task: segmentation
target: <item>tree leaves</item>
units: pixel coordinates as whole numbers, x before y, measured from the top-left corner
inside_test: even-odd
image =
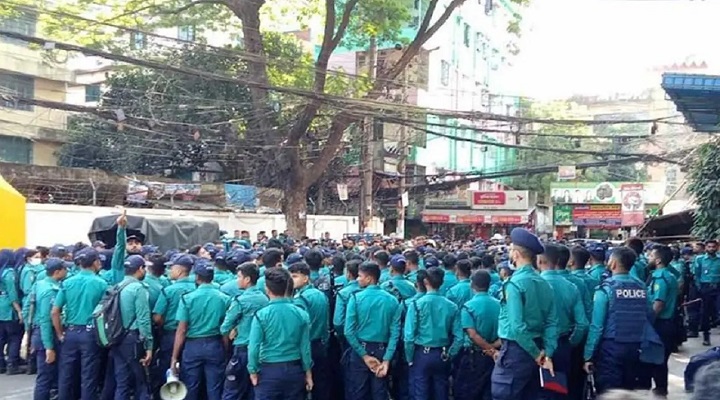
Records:
[[[720,143],[717,139],[701,146],[690,169],[688,190],[694,197],[697,207],[694,213],[694,219],[693,234],[700,239],[710,239],[720,237],[720,179]]]

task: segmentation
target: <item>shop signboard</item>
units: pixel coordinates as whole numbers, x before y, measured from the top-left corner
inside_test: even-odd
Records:
[[[469,191],[470,202],[472,209],[479,210],[528,210],[530,206],[529,195],[529,191],[515,190],[507,191]]]
[[[573,225],[573,220],[572,216],[573,206],[564,204],[558,204],[553,206],[553,224],[556,226],[568,226]]]
[[[623,184],[621,188],[622,204],[621,202],[622,225],[625,226],[638,226],[643,224],[645,219],[645,208],[642,195],[644,191],[643,184]]]
[[[614,227],[618,227],[622,226],[622,214],[620,205],[610,204],[605,205],[601,204],[587,204],[583,205],[575,205],[572,209],[572,225],[581,226],[593,226]]]
[[[643,203],[648,204],[659,204],[663,202],[665,196],[664,183],[660,182],[646,182],[642,183],[632,182],[553,182],[551,185],[551,199],[554,204],[622,204],[622,194],[621,192],[623,185],[641,185],[643,189],[640,192],[642,196]]]

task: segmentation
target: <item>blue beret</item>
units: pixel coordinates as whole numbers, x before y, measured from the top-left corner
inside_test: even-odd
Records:
[[[66,268],[65,262],[61,259],[52,257],[54,258],[48,258],[45,263],[45,269],[49,275],[56,271]]]
[[[436,257],[430,256],[431,257],[426,257],[424,261],[425,261],[425,267],[428,268],[435,267],[439,267],[440,263],[438,259]]]
[[[500,261],[502,262],[498,263],[497,268],[498,270],[502,269],[506,269],[510,271],[513,271],[514,269],[513,265],[511,264],[507,261]]]
[[[217,253],[214,257],[215,261],[225,261],[227,257],[228,258],[229,258],[224,251],[220,250],[222,251],[217,252]]]
[[[125,260],[124,265],[126,271],[137,271],[142,267],[146,265],[146,260],[142,256],[138,255],[131,255]]]
[[[526,229],[517,227],[513,229],[510,234],[511,240],[513,244],[524,248],[528,250],[536,255],[544,253],[544,248],[537,236],[530,232]]]
[[[84,265],[88,265],[98,260],[102,262],[106,261],[105,255],[100,253],[93,248],[88,247],[81,250],[75,254],[73,258],[76,263],[79,263]]]
[[[605,248],[603,246],[599,245],[592,244],[586,247],[587,250],[594,259],[599,260],[604,260],[606,252]]]
[[[66,256],[67,254],[67,248],[63,245],[56,244],[56,245],[51,248],[49,252],[49,256],[51,257],[62,258]]]
[[[310,248],[306,246],[301,246],[298,250],[299,254],[303,255],[304,256],[306,252],[310,250]]]
[[[214,273],[214,266],[208,260],[202,259],[198,259],[193,268],[193,273],[199,276],[208,277],[212,276]]]
[[[156,246],[148,245],[143,245],[141,249],[141,253],[140,254],[144,256],[147,255],[152,254],[156,252],[158,248]]]
[[[174,260],[171,260],[171,265],[179,265],[189,269],[193,267],[196,262],[196,257],[193,256],[188,254],[178,254]]]
[[[298,253],[294,253],[289,255],[286,261],[286,263],[288,266],[293,264],[299,262],[303,261],[303,256]]]
[[[397,254],[392,257],[390,261],[391,266],[396,268],[402,265],[406,265],[406,261],[405,257],[399,254]]]
[[[681,255],[691,255],[693,252],[692,248],[689,247],[685,247],[681,249],[680,252]]]

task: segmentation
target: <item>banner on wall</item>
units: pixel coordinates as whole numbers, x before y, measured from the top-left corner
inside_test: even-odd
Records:
[[[624,226],[638,226],[643,224],[645,219],[644,192],[644,188],[643,184],[623,184],[621,187],[621,196],[622,200],[621,204],[622,224]]]

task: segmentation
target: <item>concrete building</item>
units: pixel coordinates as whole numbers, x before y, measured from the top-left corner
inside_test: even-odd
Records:
[[[74,74],[67,66],[68,53],[52,49],[34,49],[24,42],[0,37],[0,94],[5,96],[5,100],[0,101],[0,161],[51,166],[57,164],[56,152],[63,143],[67,112],[19,103],[12,100],[13,96],[61,102],[65,102],[67,87],[74,79]],[[0,29],[31,35],[35,35],[38,28],[37,15],[31,12],[0,18]]]

